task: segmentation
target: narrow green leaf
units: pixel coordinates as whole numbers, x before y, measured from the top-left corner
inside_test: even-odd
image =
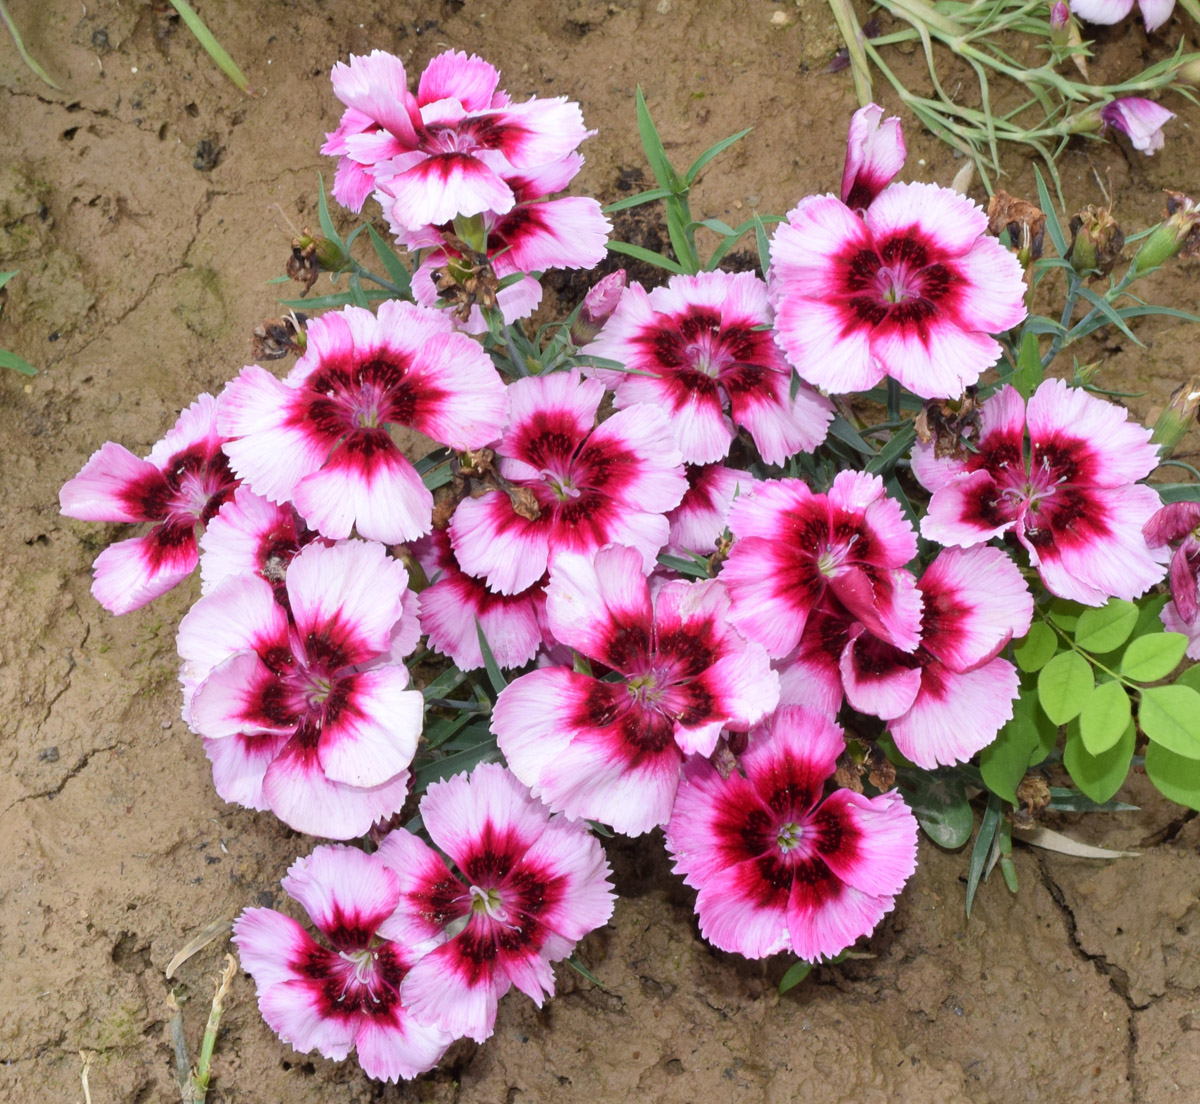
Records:
[[[0,288],[2,288],[13,278],[19,274],[19,270],[11,270],[13,271],[0,272]]]
[[[1167,677],[1183,659],[1188,643],[1188,637],[1183,633],[1163,632],[1150,636],[1143,636],[1131,642],[1123,655],[1120,667],[1121,674],[1138,682],[1150,682]]]
[[[830,423],[829,434],[849,445],[862,455],[872,459],[876,454],[876,450],[869,445],[854,428],[841,414],[837,414]]]
[[[702,563],[662,552],[657,558],[658,563],[687,577],[701,579],[709,579],[711,575],[707,562]]]
[[[1071,812],[1108,812],[1137,811],[1141,807],[1124,802],[1112,800],[1100,803],[1095,801],[1083,793],[1068,787],[1060,787],[1050,786],[1051,800],[1047,808],[1054,811]]]
[[[361,308],[367,308],[369,304],[358,273],[352,273],[348,281],[352,304]]]
[[[1138,717],[1139,724],[1148,739],[1185,758],[1200,759],[1200,692],[1188,686],[1179,684],[1143,689]]]
[[[1181,756],[1156,743],[1152,743],[1146,748],[1145,764],[1146,774],[1161,793],[1169,799],[1192,809],[1200,810],[1200,760]]]
[[[1090,652],[1101,654],[1113,651],[1128,640],[1137,622],[1139,613],[1138,607],[1132,602],[1111,598],[1104,607],[1086,609],[1079,617],[1075,631],[1075,641],[1082,648]]]
[[[635,96],[638,128],[644,151],[653,174],[660,187],[674,193],[684,190],[678,177],[667,156],[660,137],[649,112],[641,87],[638,85]]]
[[[687,171],[685,179],[687,186],[692,185],[700,171],[717,156],[749,134],[753,128],[748,127],[718,142],[702,153]]]
[[[1024,329],[1016,370],[1011,381],[1023,398],[1028,399],[1044,379],[1044,371],[1042,366],[1037,333],[1027,324]]]
[[[765,227],[761,217],[756,214],[754,218],[756,243],[759,259],[761,274],[765,280],[769,275],[770,265],[770,249]]]
[[[434,782],[441,781],[463,772],[472,770],[478,763],[499,761],[501,754],[493,737],[472,746],[426,763],[417,767],[414,772],[414,787],[417,792],[421,792]]]
[[[966,892],[966,914],[969,918],[974,899],[987,862],[995,842],[1001,819],[1002,799],[992,792],[988,797],[988,801],[972,851],[969,865]]]
[[[1019,668],[1028,673],[1037,672],[1053,658],[1058,649],[1059,637],[1050,626],[1043,622],[1039,621],[1033,623],[1028,634],[1014,645],[1014,657]]]
[[[1089,289],[1086,285],[1080,283],[1079,290],[1081,297],[1092,304],[1108,321],[1117,326],[1122,333],[1140,347],[1144,347],[1144,343],[1139,340],[1121,316],[1122,312],[1113,307],[1109,302]]]
[[[3,22],[13,40],[19,54],[26,66],[48,86],[60,91],[60,87],[28,51],[16,25],[2,0],[0,0],[0,22]]]
[[[669,197],[673,194],[669,189],[658,188],[640,192],[609,204],[603,208],[603,213],[611,214]]]
[[[484,661],[486,673],[494,691],[497,695],[504,690],[508,684],[499,666],[489,645],[479,619],[476,618],[477,635]]]
[[[338,245],[344,253],[348,252],[343,240],[338,234],[329,214],[323,180],[323,176],[319,171],[318,176],[319,185],[318,198],[318,216],[323,235],[328,239]]]
[[[343,307],[352,303],[353,295],[348,291],[310,298],[279,300],[280,305],[290,309],[309,311]],[[366,289],[364,294],[368,302],[378,302],[392,297],[390,293],[381,289]]]
[[[1099,756],[1118,743],[1131,723],[1131,705],[1129,696],[1122,684],[1114,680],[1107,680],[1097,685],[1088,698],[1079,715],[1079,728],[1083,743],[1090,755]]]
[[[1068,734],[1063,754],[1063,762],[1076,786],[1090,799],[1100,804],[1109,801],[1124,782],[1128,775],[1136,739],[1136,728],[1130,720],[1115,742],[1103,752],[1094,754],[1088,750],[1079,725],[1073,721],[1068,727]]]
[[[584,978],[602,990],[606,988],[593,973],[573,954],[568,957],[567,961],[570,966]]]
[[[887,442],[876,456],[867,464],[866,471],[871,474],[881,474],[889,470],[909,449],[915,437],[915,429],[914,424],[910,421],[895,431],[891,439]]]
[[[1064,724],[1079,714],[1092,690],[1094,683],[1091,665],[1079,654],[1073,651],[1061,653],[1053,658],[1038,674],[1038,696],[1043,712],[1056,724]]]
[[[20,356],[8,350],[0,349],[0,367],[12,369],[24,375],[31,376],[36,375],[36,369]]]
[[[1158,492],[1161,499],[1164,503],[1187,501],[1200,501],[1200,483],[1172,483],[1170,484],[1152,484],[1153,488]]]
[[[239,67],[221,45],[199,16],[185,0],[169,0],[178,12],[186,25],[224,74],[243,92],[249,92],[249,82]]]
[[[785,973],[779,984],[778,992],[781,996],[802,982],[811,972],[814,964],[809,961],[801,959],[794,963]]]
[[[411,285],[411,276],[408,269],[377,231],[368,223],[366,227],[374,249],[382,265],[389,280],[407,292]]]
[[[674,274],[683,274],[684,270],[681,265],[663,255],[634,244],[620,241],[610,240],[607,247],[609,251],[632,257],[663,269]]]
[[[1057,216],[1053,201],[1047,189],[1038,166],[1034,164],[1034,171],[1039,200],[1039,206],[1046,215],[1046,230],[1050,237],[1060,258],[1065,258],[1067,254],[1067,244]]]

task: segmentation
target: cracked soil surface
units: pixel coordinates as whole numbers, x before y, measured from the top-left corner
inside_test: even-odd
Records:
[[[39,367],[36,378],[0,374],[0,618],[0,1101],[81,1101],[84,1051],[92,1104],[175,1100],[164,967],[195,932],[252,904],[284,906],[278,878],[311,841],[216,798],[200,743],[180,722],[173,633],[197,589],[193,584],[124,619],[107,616],[89,596],[89,563],[119,530],[60,518],[56,490],[108,438],[143,454],[199,391],[215,392],[247,362],[251,328],[271,314],[293,226],[315,223],[316,173],[334,170],[316,151],[340,113],[326,77],[333,61],[377,47],[397,52],[414,72],[447,46],[480,53],[499,66],[513,98],[563,94],[580,101],[594,137],[576,190],[616,199],[641,172],[632,94],[641,82],[672,154],[685,165],[710,143],[750,123],[757,129],[703,180],[692,208],[736,224],[754,211],[785,212],[805,193],[837,189],[853,92],[849,74],[825,71],[838,39],[825,4],[754,0],[430,0],[422,3],[210,0],[201,13],[248,73],[259,95],[247,99],[222,78],[166,5],[145,0],[9,0],[13,16],[63,92],[39,84],[0,35],[0,268],[22,271],[3,294],[0,341]],[[460,1043],[437,1072],[412,1085],[384,1086],[366,1080],[352,1060],[339,1065],[283,1047],[259,1018],[249,977],[236,977],[217,1045],[211,1099],[257,1104],[410,1100],[490,1104],[650,1101],[972,1102],[1081,1101],[1152,1104],[1200,1100],[1200,821],[1163,803],[1137,775],[1122,793],[1140,812],[1061,819],[1058,829],[1141,857],[1107,864],[1018,849],[1019,895],[989,881],[969,922],[962,913],[967,857],[922,844],[920,871],[859,959],[819,971],[782,998],[776,988],[788,962],[748,963],[706,947],[656,838],[611,845],[621,899],[612,923],[586,940],[580,955],[605,988],[560,969],[560,996],[539,1010],[517,993],[503,1001],[495,1036],[482,1048]],[[1166,152],[1150,160],[1117,143],[1070,149],[1061,162],[1068,204],[1102,203],[1102,179],[1128,229],[1156,219],[1163,187],[1200,188],[1200,110],[1174,95]],[[1160,322],[1142,328],[1145,349],[1107,333],[1079,356],[1105,360],[1105,386],[1147,393],[1130,404],[1145,419],[1195,363],[1193,330]],[[1194,27],[1177,19],[1148,44],[1138,22],[1101,34],[1096,70],[1111,75],[1161,55]],[[217,939],[181,966],[186,1030],[195,1051],[225,944]],[[908,118],[909,178],[948,182],[962,163]],[[1148,296],[1196,311],[1195,262],[1162,273]],[[1014,157],[1009,190],[1030,195],[1030,169]],[[897,55],[897,71],[921,88],[917,58]]]

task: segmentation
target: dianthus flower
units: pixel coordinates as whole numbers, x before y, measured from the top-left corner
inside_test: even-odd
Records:
[[[255,980],[260,1010],[268,1025],[298,1052],[319,1051],[326,1059],[343,1060],[353,1048],[366,1075],[385,1081],[411,1078],[434,1067],[454,1038],[449,1031],[417,1021],[400,997],[401,983],[421,955],[407,944],[379,937],[380,928],[400,903],[400,881],[381,858],[351,847],[326,845],[295,861],[281,883],[286,893],[302,905],[331,947],[320,945],[298,922],[270,908],[249,908],[234,923],[233,940],[238,948],[242,966]]]
[[[854,113],[849,129],[841,192],[842,201],[854,211],[868,208],[878,194],[893,180],[903,166],[906,154],[900,119],[896,117],[883,118],[883,108],[871,102]]]
[[[1105,124],[1121,131],[1128,136],[1134,148],[1149,156],[1165,147],[1165,138],[1162,128],[1171,119],[1176,117],[1174,113],[1152,101],[1141,97],[1125,97],[1108,102],[1100,109],[1100,117]]]
[[[688,487],[670,423],[661,411],[645,403],[622,410],[593,429],[605,388],[598,381],[582,379],[578,369],[516,380],[508,389],[512,407],[509,424],[496,449],[498,471],[513,486],[510,493],[496,491],[461,501],[449,526],[454,552],[464,572],[485,579],[490,589],[501,594],[516,594],[535,584],[562,551],[590,553],[612,542],[637,548],[649,573],[670,532],[665,514],[679,503]]]
[[[745,426],[766,463],[780,464],[800,450],[811,451],[823,441],[834,411],[830,402],[803,384],[792,397],[792,371],[772,339],[766,285],[751,273],[713,272],[672,276],[667,285],[647,292],[638,283],[630,284],[597,339],[582,353],[621,362],[626,372],[597,369],[594,374],[614,390],[617,409],[637,403],[652,403],[669,414],[685,462],[703,464],[720,461],[727,455],[738,426]]]
[[[1169,571],[1171,598],[1161,613],[1161,620],[1168,631],[1183,633],[1189,637],[1187,653],[1190,658],[1200,659],[1200,503],[1182,502],[1167,505],[1158,510],[1143,527],[1144,538],[1150,547],[1160,549],[1174,545]]]
[[[823,715],[792,707],[780,709],[752,735],[749,749],[741,758],[741,769],[724,777],[707,761],[696,756],[687,764],[666,835],[667,848],[688,885],[699,891],[696,906],[702,935],[716,947],[757,959],[786,949],[809,961],[832,957],[875,929],[916,867],[917,821],[895,790],[872,798],[842,788],[821,799],[844,745],[842,730]]]
[[[260,495],[278,503],[290,499],[306,522],[325,536],[343,539],[355,528],[360,536],[387,542],[413,540],[431,530],[432,495],[388,433],[388,424],[410,427],[457,450],[481,447],[500,435],[506,416],[505,387],[489,358],[476,342],[457,332],[443,313],[390,299],[381,304],[377,315],[356,306],[325,314],[307,325],[307,351],[282,382],[258,365],[249,366],[227,386],[220,400],[218,424],[229,439],[224,447],[234,470]]]
[[[569,956],[580,938],[609,920],[614,902],[605,853],[583,823],[556,816],[531,797],[510,772],[497,764],[482,764],[472,772],[430,785],[418,808],[427,833],[457,868],[452,870],[441,855],[402,828],[391,832],[381,843],[377,856],[398,875],[400,893],[396,912],[380,925],[379,935],[410,946],[439,944],[412,967],[401,986],[401,998],[412,1014],[447,1031],[482,1042],[492,1033],[499,999],[514,985],[541,1007],[544,995],[554,995],[553,962]]]
[[[111,613],[122,614],[141,607],[174,587],[191,573],[199,561],[196,528],[209,522],[238,486],[222,450],[223,439],[216,426],[216,401],[206,393],[181,414],[175,425],[142,461],[118,443],[106,442],[60,490],[60,508],[63,515],[87,521],[157,523],[146,535],[124,540],[105,549],[95,561],[92,594]]]
[[[181,623],[178,638],[185,692],[185,720],[205,739],[220,796],[258,809],[268,808],[295,830],[339,840],[364,834],[376,820],[399,811],[407,795],[408,771],[422,726],[423,700],[419,691],[409,689],[409,673],[395,653],[416,643],[417,627],[405,624],[414,607],[406,608],[407,572],[377,544],[346,540],[331,547],[313,543],[294,556],[286,572],[287,609],[275,600],[272,585],[256,575],[230,576],[197,602]]]
[[[449,50],[433,59],[422,73],[416,95],[409,93],[403,63],[393,55],[377,51],[333,66],[332,81],[335,94],[350,109],[322,151],[341,156],[334,196],[349,206],[364,199],[364,170],[379,188],[377,196],[392,223],[411,228],[449,223],[457,216],[509,212],[517,200],[507,178],[567,158],[587,135],[578,105],[561,97],[514,104],[498,86],[499,72],[479,57]],[[347,161],[364,168],[356,171]]]
[[[747,638],[762,643],[773,658],[781,658],[798,646],[808,617],[828,589],[865,627],[904,651],[912,651],[919,639],[921,602],[911,575],[902,567],[916,555],[916,535],[897,502],[886,494],[881,477],[845,470],[836,476],[828,494],[815,494],[799,479],[765,481],[734,502],[728,519],[735,541],[720,576],[730,591],[733,622]]]
[[[749,471],[730,468],[720,464],[684,466],[689,488],[680,504],[667,515],[670,525],[668,552],[710,555],[716,548],[727,528],[730,508],[738,495],[750,493],[758,481]]]
[[[1135,5],[1135,0],[1070,0],[1071,12],[1086,22],[1105,25],[1119,22],[1131,13]],[[1164,24],[1170,17],[1175,5],[1175,0],[1136,0],[1147,31],[1154,31]]]
[[[729,599],[720,581],[665,582],[652,598],[638,552],[617,545],[589,557],[561,555],[551,572],[546,611],[556,639],[621,676],[613,682],[561,667],[542,668],[516,679],[499,694],[491,724],[512,771],[555,811],[599,821],[625,834],[636,835],[667,822],[685,754],[711,755],[723,728],[748,729],[775,706],[779,683],[763,647],[746,641],[728,626]]]
[[[964,459],[937,455],[933,443],[913,449],[913,474],[933,493],[921,534],[946,545],[968,547],[1011,532],[1026,550],[1047,588],[1055,595],[1097,607],[1112,597],[1135,599],[1164,576],[1165,552],[1153,553],[1147,546],[1141,530],[1162,503],[1154,489],[1137,483],[1157,466],[1158,451],[1145,427],[1129,422],[1123,409],[1053,378],[1042,383],[1026,405],[1014,387],[1006,386],[982,404],[979,446]]]
[[[776,310],[776,339],[802,378],[820,388],[838,394],[871,389],[887,375],[924,398],[957,396],[999,358],[1002,348],[993,336],[1019,324],[1025,316],[1023,271],[1015,258],[987,233],[987,216],[978,205],[948,189],[922,182],[884,187],[861,217],[833,195],[807,197],[788,214],[788,222],[777,229],[771,245],[770,296]]]

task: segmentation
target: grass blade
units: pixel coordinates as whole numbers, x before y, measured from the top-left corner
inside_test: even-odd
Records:
[[[60,86],[51,78],[45,70],[29,53],[25,46],[22,38],[3,1],[0,0],[0,19],[7,29],[17,49],[20,56],[28,68],[45,83],[56,90],[61,90]]]
[[[169,0],[189,29],[221,70],[242,92],[250,94],[249,81],[238,66],[220,44],[193,8],[184,0]]]

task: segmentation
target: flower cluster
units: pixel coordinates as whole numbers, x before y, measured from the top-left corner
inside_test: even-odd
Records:
[[[178,628],[184,719],[205,744],[218,794],[313,836],[376,846],[323,845],[294,863],[283,883],[328,943],[272,909],[247,909],[234,934],[268,1024],[297,1049],[342,1059],[354,1048],[367,1075],[393,1081],[432,1068],[455,1038],[491,1035],[499,999],[514,985],[538,1003],[555,988],[552,967],[613,913],[608,863],[587,821],[635,836],[661,826],[677,871],[695,891],[701,933],[717,947],[755,958],[786,950],[809,960],[834,958],[877,927],[916,868],[917,821],[890,777],[854,768],[881,747],[908,771],[961,764],[990,744],[1012,716],[1022,684],[1006,650],[1032,627],[1035,577],[1047,594],[1093,606],[1138,596],[1162,579],[1174,544],[1166,622],[1198,641],[1199,515],[1188,505],[1164,510],[1144,480],[1158,460],[1148,434],[1111,403],[1052,379],[1025,398],[1013,385],[976,389],[1026,315],[1024,270],[971,200],[933,184],[895,183],[906,155],[899,123],[871,104],[852,120],[841,194],[803,198],[773,236],[769,274],[687,271],[650,290],[613,273],[544,341],[516,324],[540,302],[543,269],[597,265],[609,226],[592,198],[552,198],[579,170],[580,109],[562,98],[513,104],[487,62],[450,51],[430,61],[412,94],[401,61],[379,51],[334,67],[334,89],[347,108],[324,150],[340,158],[333,194],[356,212],[374,194],[400,245],[414,252],[411,300],[345,306],[308,321],[300,358],[282,379],[256,364],[187,410],[145,461],[109,442],[62,489],[62,512],[86,520],[155,523],[97,558],[94,594],[114,613],[136,609],[201,567],[201,596]],[[841,397],[886,381],[893,440],[914,444],[904,482],[925,508],[915,512],[893,463],[851,464],[843,446],[871,454]],[[441,453],[414,465],[391,436],[398,427],[430,437]],[[494,761],[431,783],[446,752]],[[898,414],[902,388],[928,402],[917,427]],[[469,721],[473,743],[448,743]],[[469,681],[471,698],[442,698]]]

